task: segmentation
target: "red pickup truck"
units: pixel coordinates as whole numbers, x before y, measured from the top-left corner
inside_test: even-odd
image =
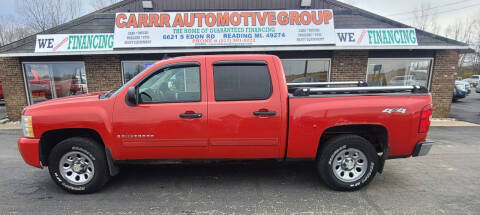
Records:
[[[381,172],[385,159],[426,155],[432,144],[426,139],[432,112],[431,95],[423,88],[415,86],[376,87],[362,86],[350,86],[351,82],[301,83],[286,84],[281,62],[278,57],[269,55],[211,55],[181,57],[159,61],[139,74],[117,90],[55,99],[29,106],[22,113],[23,136],[18,141],[19,150],[26,163],[39,168],[47,166],[53,180],[62,188],[73,193],[90,193],[98,190],[119,171],[118,163],[136,160],[173,160],[276,159],[281,160],[310,159],[316,162],[318,172],[325,183],[333,189],[345,191],[360,189],[371,181],[377,172]]]

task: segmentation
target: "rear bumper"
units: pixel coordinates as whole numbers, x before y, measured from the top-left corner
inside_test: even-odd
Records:
[[[40,168],[43,168],[40,161],[39,156],[39,144],[40,140],[38,139],[34,139],[21,137],[17,142],[20,154],[26,163],[32,166]]]
[[[431,148],[434,143],[433,141],[427,139],[423,142],[421,142],[417,143],[415,147],[412,155],[413,157],[420,156],[424,156],[428,154]]]

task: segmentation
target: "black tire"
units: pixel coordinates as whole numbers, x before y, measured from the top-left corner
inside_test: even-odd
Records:
[[[366,139],[356,135],[340,135],[335,137],[334,137],[327,141],[322,149],[319,153],[317,159],[317,168],[322,179],[326,185],[335,190],[342,191],[353,191],[358,190],[371,182],[378,170],[379,162],[379,158],[373,145]],[[357,150],[364,154],[360,156],[366,157],[367,161],[365,162],[361,159],[356,159],[354,170],[349,171],[355,171],[357,163],[361,160],[364,166],[360,169],[363,173],[357,173],[360,174],[351,180],[355,181],[344,181],[339,178],[341,176],[336,176],[334,168],[338,168],[338,166],[343,169],[343,165],[339,165],[334,160],[338,154],[338,156],[343,156],[338,153],[345,153],[351,150]],[[341,172],[341,168],[339,172]]]
[[[50,153],[48,160],[48,166],[49,172],[54,182],[63,189],[71,193],[79,194],[92,193],[102,188],[108,181],[110,177],[104,148],[102,145],[91,139],[82,137],[72,137],[74,138],[69,138],[62,141],[54,147]],[[63,156],[71,152],[76,153],[80,153],[86,156],[88,161],[93,163],[94,170],[93,177],[89,181],[84,184],[74,184],[61,174],[59,163]]]

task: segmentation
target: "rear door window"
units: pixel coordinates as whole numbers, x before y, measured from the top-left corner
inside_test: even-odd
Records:
[[[272,93],[272,87],[270,75],[268,68],[266,64],[231,64],[224,64],[214,65],[214,79],[215,101],[231,101],[254,100],[261,100],[268,99]]]

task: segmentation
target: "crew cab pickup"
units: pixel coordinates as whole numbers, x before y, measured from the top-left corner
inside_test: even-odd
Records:
[[[65,190],[74,193],[90,193],[98,190],[119,171],[118,164],[130,161],[147,160],[175,161],[196,160],[276,159],[281,160],[310,159],[316,162],[317,170],[325,184],[334,189],[345,191],[356,190],[368,184],[382,168],[386,159],[423,155],[427,154],[432,144],[426,140],[432,109],[431,95],[424,88],[416,86],[402,86],[370,87],[361,82],[345,82],[293,83],[287,84],[280,59],[271,55],[234,55],[187,56],[159,61],[130,80],[117,90],[55,99],[28,106],[22,113],[23,136],[18,141],[19,150],[26,163],[39,168],[48,167],[52,179]]]

